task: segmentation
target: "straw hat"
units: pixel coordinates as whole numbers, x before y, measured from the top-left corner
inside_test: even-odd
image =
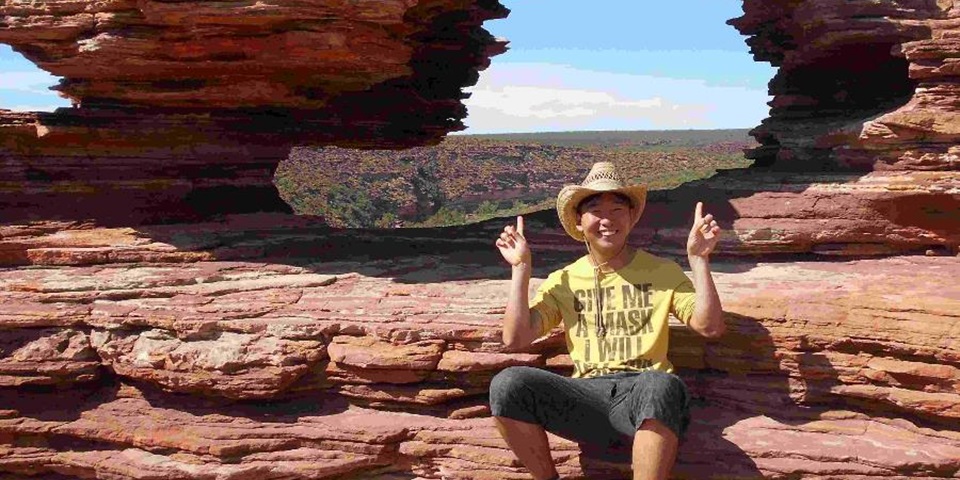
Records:
[[[599,162],[594,164],[581,185],[567,185],[560,192],[557,199],[557,211],[563,228],[570,236],[579,241],[584,241],[583,234],[576,228],[579,223],[577,207],[584,199],[596,193],[611,192],[617,192],[625,195],[631,199],[633,216],[631,226],[635,225],[644,210],[647,189],[645,185],[625,185],[623,180],[613,163],[609,162]]]

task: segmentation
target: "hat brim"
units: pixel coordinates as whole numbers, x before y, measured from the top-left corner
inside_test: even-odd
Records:
[[[631,199],[633,205],[632,209],[631,228],[639,221],[645,206],[647,190],[646,185],[634,185],[622,187],[610,188],[599,187],[595,188],[590,188],[577,185],[567,185],[562,189],[557,198],[557,210],[562,226],[568,235],[580,242],[584,241],[584,236],[577,228],[579,221],[576,208],[585,198],[598,193],[620,193]]]

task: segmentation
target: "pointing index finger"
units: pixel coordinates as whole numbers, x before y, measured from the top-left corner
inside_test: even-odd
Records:
[[[697,222],[701,220],[702,216],[703,203],[701,202],[697,202],[695,208],[695,222]]]
[[[518,216],[517,219],[517,229],[518,233],[522,236],[524,236],[524,220],[522,216]]]

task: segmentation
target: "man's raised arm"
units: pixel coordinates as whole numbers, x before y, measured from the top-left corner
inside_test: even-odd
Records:
[[[715,338],[721,336],[725,330],[721,303],[711,273],[709,261],[709,256],[717,244],[721,230],[711,214],[702,215],[703,202],[698,202],[695,208],[694,224],[688,237],[687,248],[688,258],[693,276],[693,282],[696,293],[696,301],[694,311],[689,323],[691,329],[706,337]]]
[[[506,226],[496,241],[496,245],[504,259],[511,265],[512,272],[510,288],[506,307],[502,337],[504,345],[513,350],[525,348],[540,336],[542,321],[538,312],[530,309],[528,297],[529,283],[532,273],[532,258],[529,246],[524,236],[524,221],[522,216],[518,216],[516,227],[510,225]]]

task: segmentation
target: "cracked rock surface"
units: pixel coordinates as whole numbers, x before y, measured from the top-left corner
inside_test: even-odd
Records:
[[[493,374],[510,365],[530,365],[570,374],[559,331],[523,352],[506,351],[498,341],[509,274],[486,238],[495,227],[463,227],[456,242],[448,242],[450,231],[389,232],[331,231],[301,218],[299,226],[275,226],[270,235],[241,236],[243,217],[234,223],[195,225],[192,235],[215,240],[224,253],[240,242],[254,251],[293,235],[311,245],[352,240],[352,248],[311,257],[312,248],[245,260],[196,260],[193,251],[180,251],[178,262],[156,262],[148,232],[131,233],[127,262],[84,265],[85,249],[121,248],[116,234],[86,235],[82,245],[60,245],[59,264],[1,269],[0,358],[0,471],[88,478],[245,478],[251,476],[298,478],[527,478],[491,424],[485,395]],[[857,478],[951,478],[960,468],[960,409],[960,290],[947,280],[960,274],[954,257],[901,256],[843,261],[716,259],[713,265],[729,331],[718,341],[704,341],[678,324],[672,328],[671,355],[694,396],[694,420],[673,474],[682,478],[779,477],[797,474]],[[562,476],[615,479],[629,471],[623,452],[594,452],[563,439],[551,438]],[[579,254],[553,242],[553,232],[531,232],[538,262],[534,288],[547,272]],[[181,237],[183,246],[202,243]]]

